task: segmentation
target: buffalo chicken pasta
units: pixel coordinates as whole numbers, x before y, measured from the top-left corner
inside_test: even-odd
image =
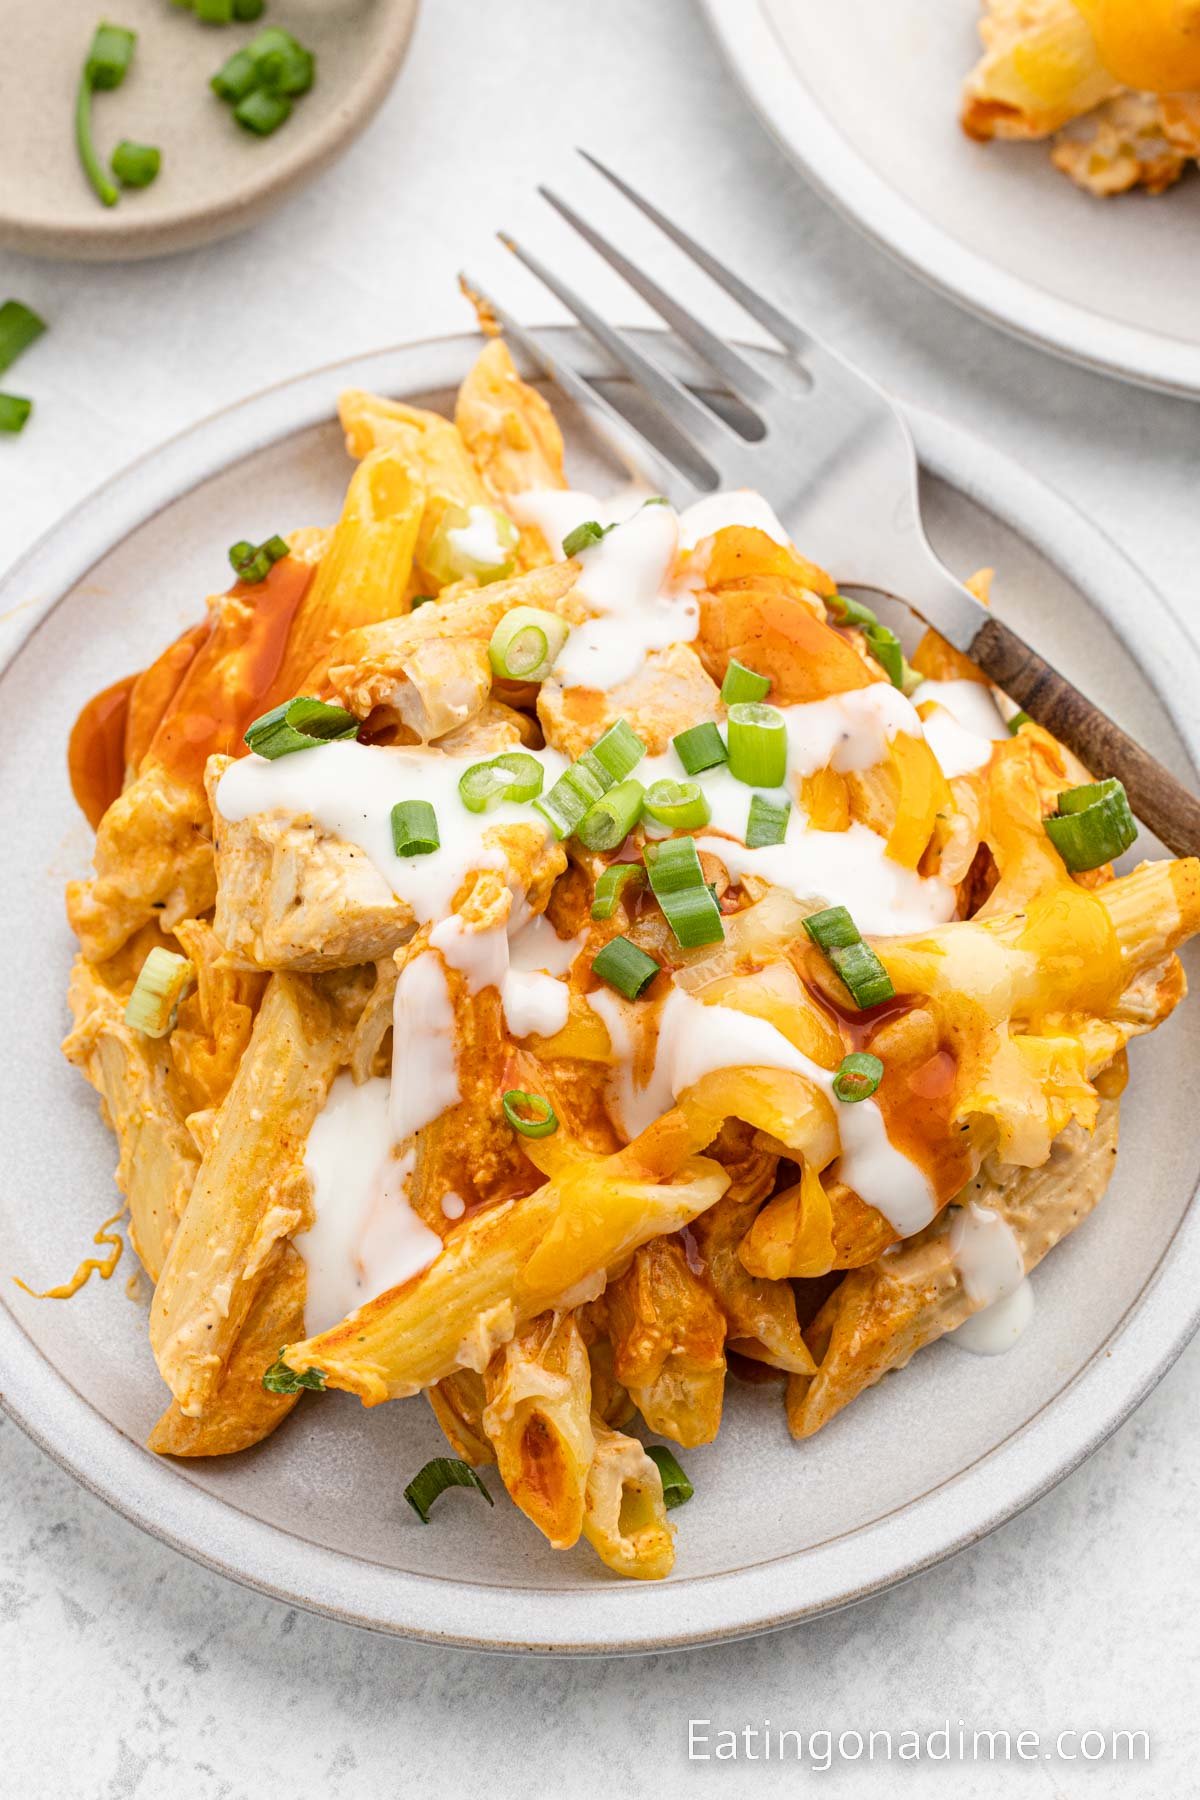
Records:
[[[978,139],[1050,139],[1052,161],[1079,186],[1102,198],[1140,187],[1157,194],[1172,185],[1200,154],[1200,0],[982,0],[984,55],[965,81],[961,114],[964,131]]]
[[[593,495],[568,487],[554,416],[493,338],[465,380],[453,420],[359,391],[341,397],[353,471],[339,522],[233,547],[236,582],[209,601],[205,619],[83,710],[69,744],[72,782],[96,832],[93,876],[67,889],[77,940],[66,1053],[94,1085],[116,1139],[131,1241],[154,1286],[149,1336],[170,1400],[149,1442],[163,1456],[210,1456],[242,1451],[336,1388],[370,1406],[425,1393],[450,1446],[407,1490],[421,1519],[447,1483],[483,1488],[487,1465],[555,1549],[586,1542],[613,1572],[661,1578],[675,1556],[667,1509],[691,1492],[676,1455],[717,1436],[729,1374],[780,1381],[793,1436],[809,1439],[859,1394],[944,1333],[980,1351],[1005,1347],[1029,1318],[1028,1271],[1095,1206],[1112,1172],[1128,1042],[1164,1021],[1185,991],[1176,949],[1200,924],[1200,865],[1185,860],[1111,869],[1136,832],[1120,783],[1097,780],[932,632],[907,657],[894,634],[801,554],[762,496],[722,492],[680,513],[654,494]]]

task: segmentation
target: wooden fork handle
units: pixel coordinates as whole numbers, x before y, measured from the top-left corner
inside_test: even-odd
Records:
[[[1097,778],[1116,776],[1124,783],[1134,814],[1177,856],[1200,856],[1200,800],[998,618],[987,618],[967,652],[992,681],[1080,758]]]

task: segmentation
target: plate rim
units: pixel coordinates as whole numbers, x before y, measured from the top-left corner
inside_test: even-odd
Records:
[[[387,97],[405,61],[419,15],[420,0],[382,0],[388,11],[383,17],[378,47],[349,85],[341,103],[317,127],[299,132],[296,144],[269,167],[231,188],[219,201],[199,200],[154,217],[137,218],[135,209],[96,209],[96,218],[67,226],[41,220],[30,221],[13,212],[0,213],[0,249],[13,254],[44,257],[53,261],[124,262],[183,252],[246,229],[295,190],[320,174],[366,129]]]
[[[749,104],[788,157],[824,199],[873,244],[925,284],[989,324],[1022,341],[1086,369],[1181,398],[1200,399],[1200,348],[1154,331],[1108,319],[1080,305],[1052,295],[960,243],[893,188],[834,130],[797,75],[762,0],[701,0],[712,34]]]
[[[295,1536],[186,1481],[101,1415],[41,1355],[6,1305],[0,1305],[1,1406],[74,1479],[136,1525],[215,1572],[283,1602],[369,1629],[457,1648],[540,1654],[600,1655],[683,1649],[783,1628],[880,1593],[974,1543],[1045,1494],[1106,1440],[1162,1378],[1200,1325],[1200,1210],[1191,1204],[1137,1297],[1091,1361],[1030,1420],[960,1473],[900,1509],[824,1545],[743,1569],[660,1584],[606,1583],[588,1590],[476,1585],[389,1569]],[[42,590],[0,657],[1,674],[61,600],[116,543],[192,487],[287,436],[333,418],[334,384],[378,385],[401,393],[454,385],[482,340],[475,332],[427,339],[331,363],[268,388],[190,426],[113,477],[50,529],[0,580],[0,613],[28,583]],[[930,413],[905,409],[925,468],[992,512],[1072,580],[1117,633],[1162,701],[1193,760],[1200,760],[1200,728],[1184,707],[1200,656],[1160,594],[1101,530],[1054,490],[987,444]],[[1132,611],[1148,631],[1154,666],[1128,644],[1123,627]],[[549,327],[546,334],[584,358],[582,334],[569,327]],[[458,1600],[450,1627],[444,1601],[449,1587]]]

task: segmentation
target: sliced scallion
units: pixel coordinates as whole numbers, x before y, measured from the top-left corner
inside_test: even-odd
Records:
[[[724,939],[724,927],[715,895],[706,883],[694,839],[685,836],[667,839],[657,844],[648,844],[644,852],[644,861],[650,886],[677,940],[683,948],[693,948]]]
[[[479,1475],[462,1459],[440,1457],[427,1462],[404,1490],[404,1497],[413,1508],[424,1525],[430,1523],[430,1509],[439,1496],[451,1487],[461,1487],[474,1490],[483,1496],[490,1507],[494,1504],[492,1497]]]
[[[1011,735],[1016,736],[1024,724],[1034,722],[1030,714],[1023,710],[1018,710],[1008,721],[1008,729]]]
[[[803,921],[807,934],[826,956],[860,1009],[866,1009],[894,997],[895,990],[885,968],[872,948],[864,942],[848,910],[842,906],[834,906],[810,915]]]
[[[322,1370],[314,1368],[296,1372],[283,1361],[282,1349],[277,1361],[268,1367],[262,1378],[262,1387],[268,1392],[281,1395],[292,1395],[306,1391],[323,1392],[326,1387],[326,1377]]]
[[[513,573],[519,533],[511,519],[497,508],[479,504],[468,507],[451,503],[446,506],[422,556],[423,565],[441,588],[469,577],[484,586]]]
[[[580,756],[576,766],[584,766],[601,784],[603,789],[626,779],[645,756],[646,746],[625,720],[621,719],[604,732],[594,745]]]
[[[545,1097],[512,1088],[502,1095],[502,1107],[506,1121],[520,1135],[533,1139],[540,1139],[553,1133],[558,1127],[557,1115]]]
[[[664,1504],[668,1511],[687,1502],[694,1494],[694,1488],[672,1451],[666,1445],[648,1445],[645,1451],[658,1468],[662,1482]]]
[[[786,838],[790,813],[790,802],[780,804],[757,792],[752,797],[749,810],[745,838],[747,848],[759,848],[782,844]]]
[[[523,803],[534,799],[541,793],[545,772],[537,758],[527,752],[510,752],[470,766],[460,779],[458,790],[463,804],[473,813],[486,812],[504,801]]]
[[[105,23],[97,27],[85,62],[85,74],[93,89],[111,91],[121,85],[131,65],[136,45],[136,33],[125,28]]]
[[[1115,777],[1060,792],[1057,812],[1043,819],[1044,828],[1068,869],[1074,872],[1088,871],[1113,861],[1135,842],[1138,830],[1123,783]]]
[[[881,624],[876,623],[865,628],[863,636],[871,654],[884,670],[893,686],[904,689],[906,662],[899,639],[891,629]]]
[[[429,802],[422,800],[405,800],[393,806],[390,817],[393,846],[396,855],[407,857],[430,854],[440,849],[440,836],[435,811]]]
[[[196,972],[193,962],[182,955],[157,946],[147,953],[126,1006],[124,1018],[126,1024],[144,1035],[157,1039],[164,1037],[173,1029],[180,1004],[194,983]]]
[[[210,87],[223,100],[231,104],[237,104],[259,84],[259,73],[255,60],[245,48],[234,53],[210,79]]]
[[[287,121],[292,109],[292,102],[284,95],[256,86],[242,97],[233,108],[233,117],[242,128],[259,137],[269,136]]]
[[[0,373],[5,370],[47,329],[44,321],[31,309],[19,301],[11,299],[0,305]]]
[[[867,606],[847,596],[836,593],[826,598],[826,605],[833,613],[836,624],[846,627],[860,627],[864,628],[878,625],[877,615]]]
[[[616,784],[592,804],[576,828],[576,835],[585,848],[603,853],[618,848],[633,829],[641,816],[645,796],[642,784],[633,778]]]
[[[617,863],[605,868],[597,879],[591,909],[591,916],[594,920],[603,921],[611,918],[618,905],[625,903],[627,894],[642,888],[645,883],[645,868],[639,863]]]
[[[280,534],[274,534],[257,546],[246,540],[241,540],[230,548],[228,554],[229,560],[239,581],[249,585],[256,585],[265,580],[274,564],[287,556],[290,550],[287,540]]]
[[[612,527],[602,527],[597,521],[591,520],[580,523],[562,539],[563,557],[568,559],[577,557],[600,541]]]
[[[693,776],[727,761],[726,746],[718,728],[713,722],[709,721],[688,729],[676,735],[671,741],[687,774]]]
[[[545,817],[557,838],[561,840],[573,834],[592,805],[603,796],[604,787],[587,771],[573,765],[560,776],[548,791],[534,801],[534,808]]]
[[[161,151],[156,147],[139,144],[129,140],[122,140],[116,147],[111,158],[112,173],[123,186],[138,189],[148,187],[156,178],[161,168]]]
[[[734,702],[728,713],[728,756],[731,773],[743,783],[758,788],[780,788],[786,781],[788,745],[786,721],[779,709],[754,702]]]
[[[871,1097],[879,1087],[884,1071],[883,1061],[869,1052],[854,1052],[844,1057],[831,1084],[835,1099],[846,1104],[856,1103]]]
[[[727,708],[740,703],[761,701],[769,691],[771,684],[770,678],[756,673],[734,658],[730,658],[720,691],[720,698]]]
[[[709,823],[711,819],[711,806],[698,782],[663,779],[653,783],[645,794],[645,811],[656,823],[678,831],[692,831]]]
[[[569,624],[551,612],[531,607],[516,607],[502,618],[493,632],[489,645],[489,660],[494,674],[502,678],[540,683],[548,676],[569,635]]]
[[[660,971],[661,965],[623,935],[614,938],[600,950],[590,966],[595,974],[627,999],[632,1000],[639,998]]]
[[[244,741],[252,752],[268,760],[275,760],[284,755],[307,750],[335,741],[348,740],[357,735],[359,721],[347,710],[309,696],[299,696],[277,706],[253,721],[244,734]]]
[[[33,402],[29,398],[6,393],[0,393],[0,433],[16,434],[22,431],[33,411]]]

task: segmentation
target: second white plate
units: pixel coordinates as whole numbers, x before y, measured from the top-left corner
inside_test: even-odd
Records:
[[[1137,195],[1102,202],[1082,193],[1052,166],[1044,144],[975,144],[962,135],[957,119],[960,84],[979,54],[977,0],[842,0],[836,7],[814,6],[806,0],[703,0],[716,36],[748,96],[770,129],[817,188],[873,240],[924,280],[990,322],[1055,353],[1118,377],[1192,398],[1200,397],[1200,314],[1195,305],[1195,255],[1200,236],[1200,180],[1186,179],[1160,198]]]

